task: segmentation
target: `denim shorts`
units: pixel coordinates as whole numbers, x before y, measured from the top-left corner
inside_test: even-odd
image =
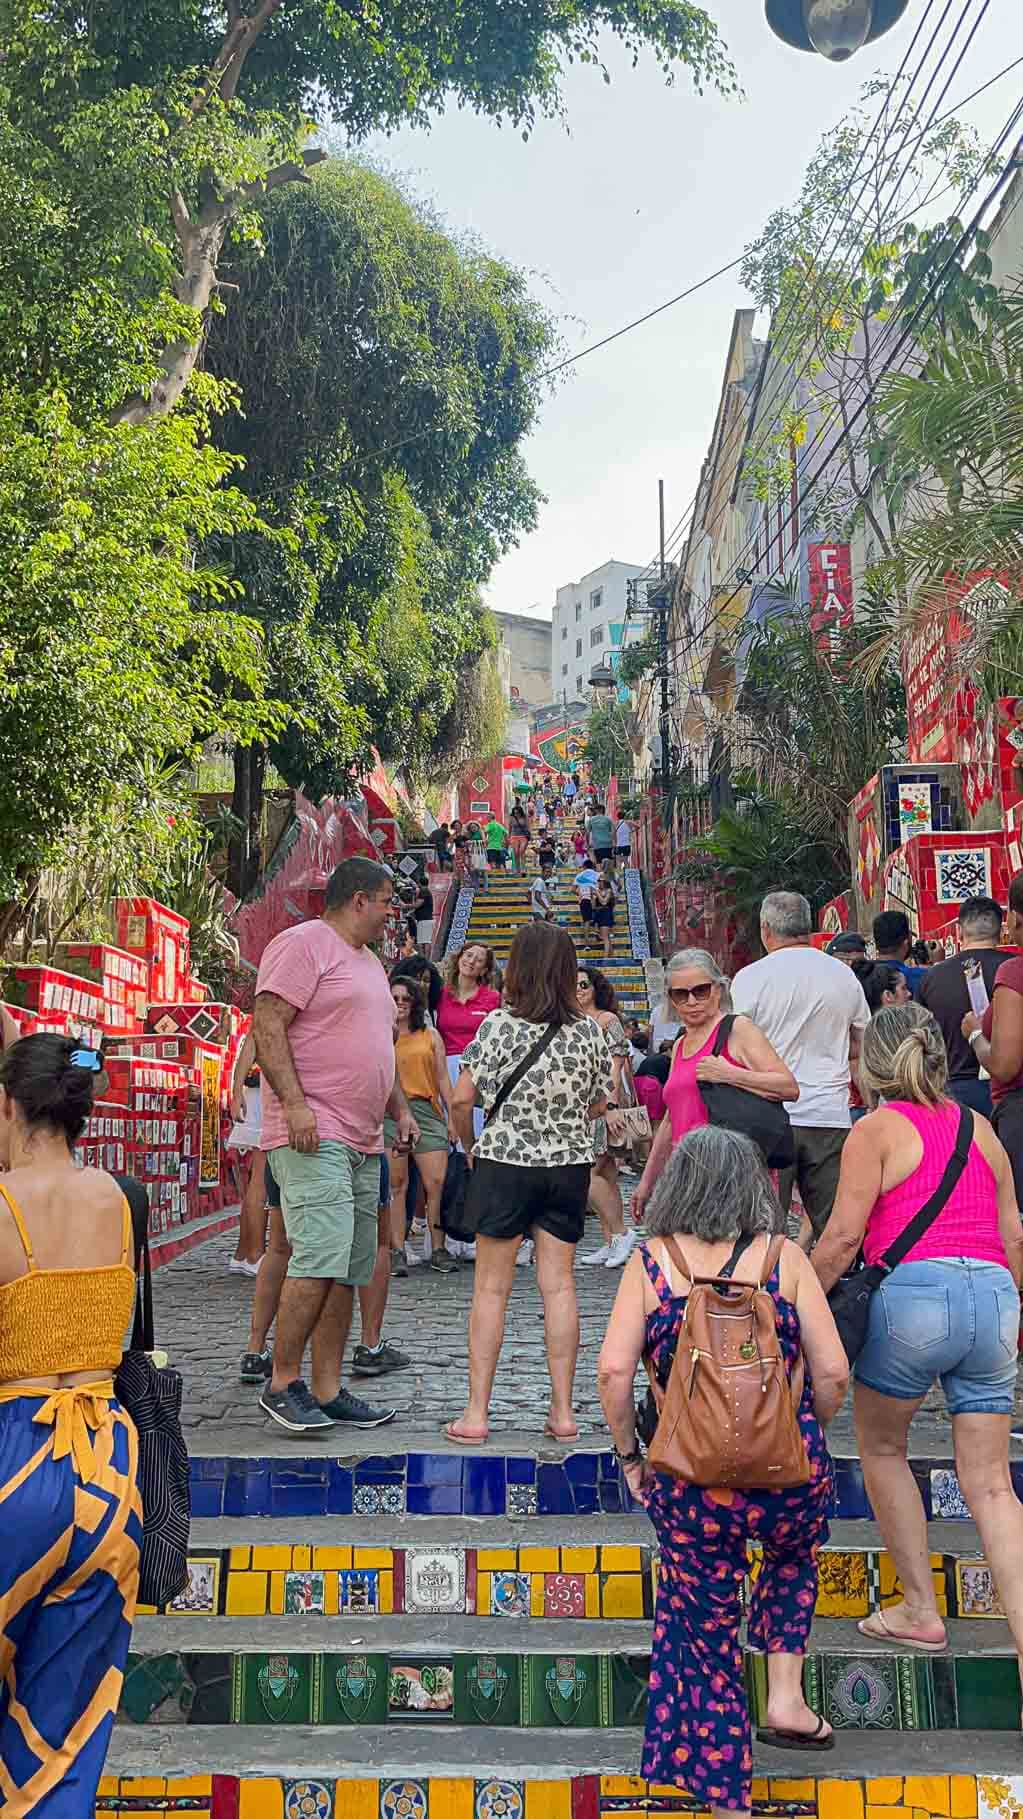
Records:
[[[899,1264],[872,1297],[867,1340],[855,1366],[855,1380],[878,1393],[897,1399],[915,1400],[925,1395],[936,1379],[940,1379],[950,1416],[979,1413],[1012,1414],[1017,1380],[1020,1297],[1007,1267],[970,1258],[945,1258]]]

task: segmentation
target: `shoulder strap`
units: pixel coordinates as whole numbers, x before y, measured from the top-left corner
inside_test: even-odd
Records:
[[[765,1254],[758,1281],[758,1286],[762,1288],[766,1286],[778,1265],[782,1249],[786,1241],[786,1234],[782,1233],[774,1235]]]
[[[713,1056],[720,1056],[736,1020],[735,1014],[727,1013],[720,1020],[715,1036],[714,1045],[712,1051]]]
[[[745,1252],[751,1246],[753,1234],[741,1234],[737,1239],[729,1258],[719,1273],[721,1280],[730,1280],[738,1263]]]
[[[561,1026],[554,1024],[547,1026],[540,1038],[532,1045],[523,1059],[501,1085],[493,1103],[484,1120],[484,1125],[489,1124],[497,1115],[514,1089],[529,1070],[552,1043]]]
[[[660,1265],[649,1250],[647,1244],[643,1243],[639,1248],[646,1273],[658,1297],[659,1302],[664,1303],[672,1299],[671,1290],[666,1277]]]
[[[680,1275],[692,1285],[696,1280],[686,1259],[675,1237],[665,1234],[662,1238],[666,1248]]]
[[[133,1237],[133,1222],[131,1208],[126,1195],[122,1195],[122,1249],[120,1261],[122,1266],[129,1264],[129,1259],[133,1257],[134,1248]]]
[[[33,1273],[37,1269],[32,1248],[21,1211],[14,1197],[6,1187],[0,1184],[0,1194],[8,1207],[25,1253],[29,1271]]]
[[[946,1205],[965,1168],[973,1138],[974,1126],[973,1114],[969,1107],[962,1105],[959,1109],[959,1126],[954,1146],[938,1187],[909,1223],[877,1261],[886,1272],[893,1270],[920,1240]]]

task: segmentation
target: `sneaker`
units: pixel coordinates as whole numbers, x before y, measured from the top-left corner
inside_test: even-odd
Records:
[[[610,1252],[610,1246],[605,1244],[592,1253],[583,1256],[579,1256],[578,1261],[581,1265],[606,1265]]]
[[[534,1247],[532,1241],[528,1239],[523,1239],[519,1247],[516,1258],[516,1267],[528,1267],[532,1264]]]
[[[320,1406],[320,1411],[328,1423],[348,1424],[365,1429],[371,1429],[393,1422],[397,1412],[396,1408],[383,1409],[372,1406],[353,1395],[342,1386],[337,1396],[330,1402]]]
[[[252,1278],[259,1274],[260,1262],[251,1262],[233,1256],[228,1263],[229,1273],[239,1273]]]
[[[246,1353],[242,1358],[239,1371],[240,1382],[250,1384],[261,1384],[272,1375],[272,1357],[268,1347],[260,1353]]]
[[[361,1344],[354,1348],[352,1371],[353,1376],[364,1377],[379,1376],[408,1368],[411,1363],[410,1357],[385,1341],[376,1352]]]
[[[408,1278],[408,1266],[404,1250],[400,1249],[391,1249],[391,1273],[392,1277]]]
[[[458,1272],[458,1264],[456,1260],[446,1249],[442,1248],[433,1251],[430,1260],[430,1268],[440,1273],[450,1274]]]
[[[637,1239],[635,1231],[624,1231],[613,1238],[604,1266],[610,1269],[622,1267],[627,1261],[636,1245]]]
[[[296,1432],[327,1430],[332,1424],[331,1416],[326,1415],[312,1396],[303,1380],[295,1379],[284,1390],[275,1392],[268,1385],[262,1393],[258,1402],[263,1411],[285,1429]]]

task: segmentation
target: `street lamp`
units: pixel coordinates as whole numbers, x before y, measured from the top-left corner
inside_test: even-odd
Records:
[[[787,43],[803,50],[814,51],[835,62],[845,61],[865,44],[881,36],[895,25],[905,11],[910,0],[766,0],[766,16],[771,29]]]
[[[613,670],[607,664],[599,664],[591,672],[589,679],[589,687],[597,691],[610,690],[617,690],[618,684],[617,678]]]

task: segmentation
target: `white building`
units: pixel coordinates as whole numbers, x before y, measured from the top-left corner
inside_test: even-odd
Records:
[[[628,582],[646,571],[642,566],[611,560],[576,581],[557,588],[553,617],[552,678],[554,699],[587,700],[589,677],[595,667],[604,663],[615,669],[621,649],[626,611]]]

